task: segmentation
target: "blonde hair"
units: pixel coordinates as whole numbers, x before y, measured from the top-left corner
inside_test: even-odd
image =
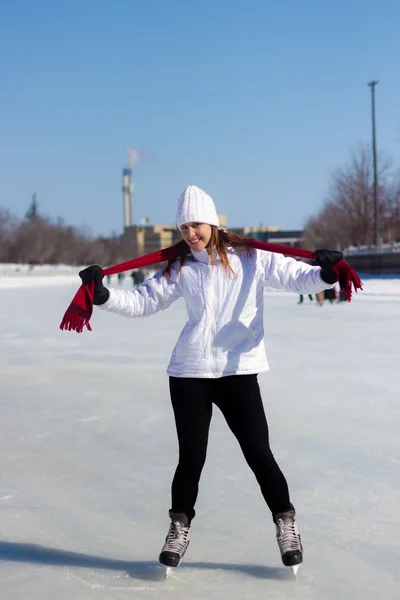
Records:
[[[227,252],[228,248],[233,248],[237,250],[245,252],[250,256],[251,250],[246,243],[246,239],[226,230],[211,225],[211,236],[206,248],[212,265],[215,265],[215,252],[217,253],[223,267],[226,271],[234,275],[234,272],[230,264]],[[191,253],[189,245],[183,240],[178,244],[179,248],[179,255],[177,259],[180,263],[179,272],[180,272],[188,257]],[[162,274],[167,277],[171,274],[172,265],[175,261],[169,261]]]

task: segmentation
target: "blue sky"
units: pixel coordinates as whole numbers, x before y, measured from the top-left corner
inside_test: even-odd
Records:
[[[331,171],[347,161],[352,148],[371,139],[370,79],[380,80],[376,89],[378,146],[400,166],[400,3],[389,0],[338,0],[334,2],[283,0],[272,4],[266,0],[137,1],[70,0],[64,3],[45,0],[12,0],[0,8],[0,205],[22,218],[35,191],[41,212],[53,217],[62,216],[67,223],[89,227],[95,235],[123,231],[121,169],[125,166],[127,146],[148,149],[134,168],[134,221],[148,216],[151,223],[173,223],[177,198],[187,184],[197,184],[213,196],[219,212],[228,214],[228,227],[274,225],[283,228],[301,228],[305,220],[319,209],[327,192]]]

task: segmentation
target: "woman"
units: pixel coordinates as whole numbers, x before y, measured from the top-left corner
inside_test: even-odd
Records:
[[[263,317],[263,286],[305,294],[313,294],[332,287],[337,278],[328,268],[342,258],[341,252],[317,250],[317,259],[324,267],[312,266],[281,255],[248,248],[242,239],[220,228],[216,208],[210,196],[196,186],[188,186],[179,199],[176,222],[182,236],[180,258],[132,291],[105,288],[102,283],[103,275],[99,266],[89,267],[80,273],[83,283],[95,282],[94,303],[104,310],[128,317],[149,316],[167,308],[181,296],[186,300],[188,320],[175,347],[167,370],[179,444],[179,460],[172,483],[171,522],[159,559],[167,568],[178,566],[188,546],[191,523],[194,517],[200,477],[206,457],[209,428],[214,404],[221,410],[260,486],[262,494],[272,514],[283,564],[294,568],[302,562],[303,551],[286,480],[270,449],[268,428],[256,374],[269,369],[264,344]]]

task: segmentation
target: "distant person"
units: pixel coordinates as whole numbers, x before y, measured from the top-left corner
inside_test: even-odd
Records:
[[[300,294],[299,300],[298,304],[302,304],[304,301],[304,295],[302,294]],[[308,294],[308,297],[310,301],[313,301],[313,297],[312,294]]]
[[[132,281],[133,285],[133,287],[136,287],[145,281],[145,276],[144,272],[139,269],[137,270],[133,270],[131,274]]]
[[[95,283],[94,303],[104,310],[128,317],[150,316],[169,307],[181,297],[186,301],[188,320],[173,351],[167,371],[179,445],[179,459],[172,484],[172,500],[169,514],[171,521],[167,536],[159,557],[160,562],[168,568],[178,566],[188,547],[191,524],[194,517],[200,477],[205,461],[213,404],[219,408],[240,445],[246,460],[257,480],[266,503],[271,511],[283,564],[297,569],[303,558],[303,551],[286,480],[276,461],[270,448],[268,427],[257,378],[259,372],[268,370],[264,341],[263,316],[263,290],[265,286],[305,294],[314,294],[330,287],[338,280],[330,268],[343,257],[339,251],[317,250],[316,255],[319,266],[310,266],[279,254],[248,248],[244,239],[220,228],[216,208],[210,196],[196,186],[188,186],[178,200],[176,222],[182,237],[180,258],[170,263],[135,290],[127,291],[104,288],[101,266],[95,265],[79,272],[84,284]],[[259,515],[249,514],[248,519],[260,521]]]
[[[334,302],[336,298],[336,292],[334,288],[328,290],[324,290],[324,300],[328,300],[330,304],[334,303]]]
[[[320,292],[315,294],[317,303],[317,305],[321,306],[324,304],[325,296],[324,291]]]
[[[137,285],[136,272],[134,269],[131,273],[132,283],[133,287],[135,288]]]
[[[138,269],[136,272],[136,277],[137,285],[139,285],[143,283],[145,279],[145,274],[142,270]]]
[[[124,281],[125,275],[125,273],[121,272],[123,273],[119,272],[117,278],[118,276],[118,283],[121,287],[122,286]]]

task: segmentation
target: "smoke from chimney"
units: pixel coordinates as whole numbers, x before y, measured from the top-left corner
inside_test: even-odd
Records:
[[[132,180],[132,175],[133,169],[141,156],[152,156],[152,152],[145,148],[138,148],[126,147],[127,165],[123,170],[123,184],[122,188],[123,194],[124,218],[124,227],[130,227],[133,223],[132,198],[134,187]]]
[[[138,161],[139,159],[139,149],[132,148],[128,147],[126,150],[127,158],[127,164],[130,169],[134,169],[133,168]]]

